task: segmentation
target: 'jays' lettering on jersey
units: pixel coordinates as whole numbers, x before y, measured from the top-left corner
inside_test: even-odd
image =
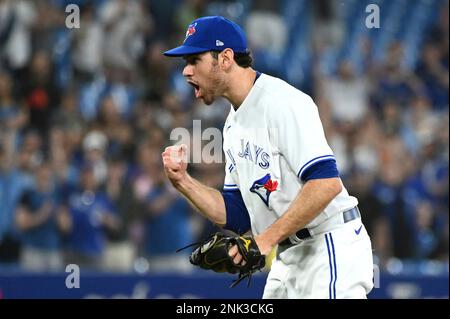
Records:
[[[223,145],[226,161],[224,190],[234,190],[239,189],[250,216],[253,234],[259,234],[285,213],[303,185],[302,174],[310,167],[318,162],[334,159],[334,155],[325,138],[317,107],[311,98],[282,80],[263,74],[258,79],[240,107],[236,111],[232,106],[223,130],[224,141]],[[357,205],[357,199],[349,195],[344,187],[342,190],[319,215],[306,226],[311,227],[316,226],[326,219]]]

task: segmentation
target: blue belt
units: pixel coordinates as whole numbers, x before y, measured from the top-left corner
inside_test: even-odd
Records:
[[[346,223],[353,220],[361,217],[359,210],[357,206],[355,206],[355,207],[342,213],[344,223]],[[307,228],[303,228],[296,232],[296,236],[301,240],[307,239],[312,237],[310,232]],[[279,246],[284,246],[295,245],[290,241],[289,237],[279,243]]]

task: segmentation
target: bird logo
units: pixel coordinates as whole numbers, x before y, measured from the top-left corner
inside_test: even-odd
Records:
[[[187,30],[186,33],[185,40],[184,40],[185,42],[187,38],[195,33],[196,31],[195,27],[197,26],[197,23],[195,23],[190,25],[189,25]]]
[[[278,188],[278,181],[272,179],[270,174],[266,174],[265,176],[253,182],[252,187],[251,185],[250,191],[256,194],[262,199],[266,206],[269,206],[269,198],[272,192],[276,191]]]

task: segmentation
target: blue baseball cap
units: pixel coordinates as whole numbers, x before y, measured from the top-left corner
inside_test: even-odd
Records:
[[[183,45],[164,52],[164,55],[174,57],[196,54],[211,51],[221,51],[226,48],[230,48],[237,53],[244,53],[248,52],[246,37],[244,32],[240,26],[233,22],[221,16],[207,16],[194,20],[188,27]]]

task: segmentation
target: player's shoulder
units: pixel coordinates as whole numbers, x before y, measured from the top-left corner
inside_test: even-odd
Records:
[[[314,105],[312,98],[307,94],[296,88],[287,82],[279,78],[271,76],[263,73],[260,78],[256,83],[259,89],[260,93],[264,100],[269,102],[264,104],[273,111],[278,112],[283,109],[300,108],[303,106]]]
[[[311,100],[311,97],[307,94],[298,89],[282,79],[272,76],[266,74],[262,74],[260,78],[256,83],[256,84],[260,89],[264,95],[270,96],[277,99],[281,102],[286,102],[290,100],[299,102]]]

